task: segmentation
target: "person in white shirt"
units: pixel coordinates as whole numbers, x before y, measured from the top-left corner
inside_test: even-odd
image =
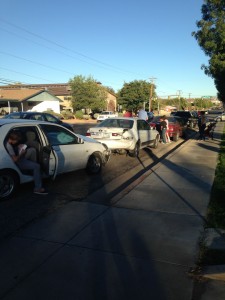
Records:
[[[24,147],[25,145],[20,144],[21,138],[21,133],[18,131],[13,131],[9,133],[8,139],[6,144],[6,148],[13,161],[15,162],[22,171],[25,170],[29,170],[33,172],[34,184],[35,184],[34,193],[39,194],[45,195],[48,194],[44,188],[42,186],[42,180],[40,164],[34,161],[30,160],[31,158],[35,160],[34,154],[36,150],[33,148],[29,148],[27,149]]]
[[[169,127],[169,122],[166,116],[164,115],[163,117],[167,125],[166,136],[166,142],[169,143],[171,142],[168,131]]]

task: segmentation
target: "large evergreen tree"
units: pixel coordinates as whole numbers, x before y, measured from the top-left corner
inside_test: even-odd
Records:
[[[204,4],[202,6],[202,20],[197,22],[198,31],[192,33],[201,48],[209,58],[209,66],[203,65],[202,64],[202,68],[208,76],[211,76],[214,80],[218,93],[218,97],[221,101],[225,102],[225,0],[204,0]]]

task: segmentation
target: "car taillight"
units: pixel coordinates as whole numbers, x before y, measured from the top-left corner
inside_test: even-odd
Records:
[[[86,136],[91,136],[90,132],[88,132],[87,131]]]
[[[112,136],[120,136],[120,134],[116,133],[112,133]]]

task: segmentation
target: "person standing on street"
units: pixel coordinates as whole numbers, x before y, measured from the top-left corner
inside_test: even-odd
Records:
[[[140,107],[139,111],[138,112],[138,116],[137,114],[138,118],[142,119],[146,121],[148,120],[148,116],[146,111],[145,111],[143,107]]]
[[[123,116],[126,117],[133,117],[132,110],[128,109],[127,109]]]
[[[166,142],[169,143],[171,142],[168,131],[169,127],[169,122],[166,116],[164,115],[163,117],[167,125],[166,136]]]
[[[201,111],[201,118],[200,118],[201,120],[199,134],[200,132],[200,135],[199,139],[201,140],[205,140],[205,131],[204,133],[206,126],[207,120],[205,114],[205,112],[203,111]]]
[[[160,119],[161,123],[160,121],[161,128],[162,140],[162,144],[166,144],[166,138],[167,124],[165,120],[165,116],[164,116]]]

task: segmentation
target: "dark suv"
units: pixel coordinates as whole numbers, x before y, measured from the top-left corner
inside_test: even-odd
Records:
[[[191,113],[193,112],[187,111],[176,111],[173,115],[173,116],[177,116],[181,118],[185,121],[186,125],[192,128],[196,127],[198,123],[198,117],[193,114]]]
[[[58,118],[51,114],[42,112],[27,112],[23,111],[25,112],[19,112],[11,113],[7,115],[6,115],[2,118],[13,119],[25,119],[36,120],[45,121],[61,125],[72,131],[74,131],[72,126],[69,124],[65,122],[63,122]]]

